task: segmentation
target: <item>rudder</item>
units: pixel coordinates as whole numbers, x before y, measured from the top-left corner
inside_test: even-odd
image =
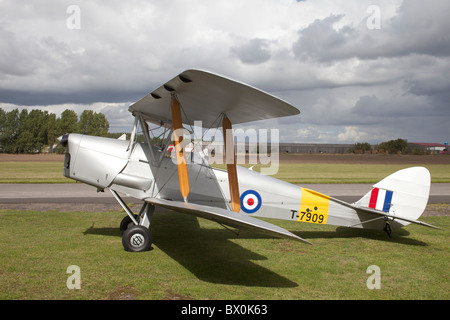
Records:
[[[364,207],[381,211],[390,215],[394,216],[404,217],[413,220],[417,220],[422,214],[426,207],[428,201],[431,183],[431,178],[428,169],[421,167],[413,167],[400,170],[390,175],[374,185],[372,190],[354,204],[355,206]],[[402,226],[410,223],[405,221],[401,221]]]

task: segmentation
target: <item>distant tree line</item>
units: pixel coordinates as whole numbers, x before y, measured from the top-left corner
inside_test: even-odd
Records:
[[[37,109],[29,111],[26,108],[20,111],[17,109],[7,112],[0,108],[0,152],[9,153],[38,153],[46,151],[54,152],[53,146],[57,144],[57,138],[66,133],[79,133],[98,136],[107,136],[109,128],[109,123],[104,114],[95,112],[91,110],[84,110],[79,119],[76,113],[72,110],[67,109],[57,118],[55,114]]]
[[[350,148],[349,152],[358,153],[382,153],[397,154],[399,153],[404,154],[408,154],[412,152],[408,144],[407,140],[399,138],[395,140],[390,140],[373,146],[366,142],[359,142],[354,144],[352,148]]]

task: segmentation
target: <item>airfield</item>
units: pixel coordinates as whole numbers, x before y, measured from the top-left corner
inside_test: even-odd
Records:
[[[49,210],[72,211],[107,211],[119,209],[120,207],[110,192],[96,192],[96,188],[80,183],[28,183],[0,183],[0,209],[28,210],[31,206],[34,210],[45,211]],[[410,166],[445,165],[450,165],[450,155],[366,155],[344,154],[284,154],[279,155],[280,168],[285,165],[308,164],[324,165],[332,168],[335,164],[338,171],[338,165],[371,166],[378,166],[397,165],[406,167]],[[373,183],[337,183],[333,180],[333,183],[296,183],[303,187],[314,190],[350,203],[356,201],[371,189]],[[26,155],[0,154],[0,162],[48,163],[61,163],[61,172],[64,155],[48,154]],[[429,204],[450,204],[450,183],[432,183],[430,191]],[[427,208],[423,215],[450,214],[444,210],[437,211]],[[134,199],[125,197],[128,203],[137,201]],[[354,170],[358,172],[358,167]]]
[[[110,192],[97,192],[96,188],[80,183],[73,184],[0,184],[0,209],[27,210],[48,211],[48,210],[69,211],[108,211],[120,209],[120,207]],[[371,189],[372,184],[302,184],[303,187],[320,192],[350,203],[355,202]],[[433,204],[450,203],[450,183],[440,183],[431,185],[429,204]],[[423,215],[444,214],[444,212],[435,212],[429,209]],[[136,199],[124,197],[124,200],[128,203],[136,203]]]
[[[162,300],[320,300],[338,299],[401,300],[407,299],[445,300],[450,298],[449,268],[450,186],[449,180],[450,156],[440,155],[427,156],[333,155],[297,155],[285,154],[280,156],[280,175],[293,179],[292,174],[284,172],[285,168],[306,166],[305,172],[319,168],[325,171],[352,166],[354,172],[374,168],[372,180],[378,176],[378,170],[419,165],[429,166],[433,176],[440,175],[432,185],[429,204],[420,220],[439,226],[441,231],[410,224],[390,238],[383,232],[280,221],[275,223],[314,243],[309,246],[289,240],[272,238],[243,230],[238,235],[214,222],[160,209],[156,210],[151,227],[155,240],[149,252],[134,254],[123,251],[118,225],[125,214],[109,192],[99,193],[92,187],[79,183],[22,183],[0,183],[0,217],[2,224],[0,231],[0,298],[4,300],[39,299],[135,300],[139,299]],[[299,185],[348,201],[356,200],[370,190],[372,182],[354,183],[360,180],[358,172],[353,183],[339,183],[335,178],[309,176],[306,182]],[[21,170],[30,164],[47,164],[62,174],[62,155],[0,155],[0,164],[15,164]],[[66,285],[69,275],[66,271],[71,264],[81,268],[81,290],[70,290]],[[367,268],[373,265],[379,266],[381,273],[381,289],[369,289]],[[133,198],[124,198],[136,211],[140,206]],[[43,176],[53,175],[50,169]]]

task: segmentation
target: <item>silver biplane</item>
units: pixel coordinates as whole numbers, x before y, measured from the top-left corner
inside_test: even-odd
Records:
[[[379,182],[360,200],[351,204],[297,185],[291,184],[237,165],[232,125],[299,114],[299,110],[286,102],[248,85],[208,72],[197,70],[186,70],[130,106],[129,110],[135,119],[130,140],[105,138],[71,133],[60,137],[60,143],[66,147],[64,166],[64,176],[94,186],[100,191],[109,190],[127,214],[120,224],[123,246],[128,251],[137,252],[149,250],[153,239],[149,229],[155,206],[193,215],[239,229],[251,229],[278,237],[288,238],[310,244],[304,239],[280,227],[262,220],[257,217],[281,219],[290,221],[384,230],[389,233],[410,223],[434,227],[418,220],[427,205],[430,186],[430,174],[426,168],[416,167],[400,170]],[[222,128],[227,170],[212,167],[203,153],[194,155],[193,161],[187,161],[185,140],[186,126],[191,126],[199,120],[204,128]],[[133,213],[119,194],[130,196],[142,200],[143,204],[138,214]],[[160,139],[151,139],[156,126],[160,133]],[[168,148],[174,140],[173,152],[169,153]]]

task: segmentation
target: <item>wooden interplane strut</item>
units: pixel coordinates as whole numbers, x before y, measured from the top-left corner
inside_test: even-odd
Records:
[[[225,144],[225,156],[227,167],[230,195],[232,211],[239,212],[240,210],[240,201],[238,179],[237,175],[236,158],[234,144],[234,139],[232,130],[232,126],[231,122],[226,115],[225,115],[222,121],[222,126]]]
[[[171,108],[173,128],[174,141],[177,161],[178,173],[180,187],[180,191],[182,195],[185,202],[187,202],[187,198],[190,192],[188,174],[186,162],[183,153],[183,149],[181,143],[183,139],[182,130],[182,120],[180,104],[176,98],[172,96],[171,103]]]

